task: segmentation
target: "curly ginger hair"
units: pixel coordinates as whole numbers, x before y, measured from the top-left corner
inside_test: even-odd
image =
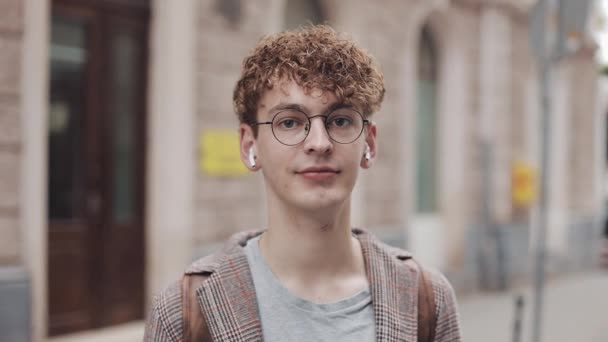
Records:
[[[354,106],[366,117],[379,110],[385,93],[383,76],[370,54],[358,46],[353,40],[346,38],[327,25],[315,25],[264,37],[244,60],[241,76],[235,88],[233,96],[234,107],[240,122],[252,125],[257,134],[255,124],[259,102],[264,92],[283,80],[292,80],[308,91],[316,88],[334,93],[339,100]]]

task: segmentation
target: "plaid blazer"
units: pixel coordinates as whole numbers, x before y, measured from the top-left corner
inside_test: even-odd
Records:
[[[239,342],[263,341],[262,329],[259,317],[256,295],[247,259],[243,249],[248,239],[261,234],[261,232],[243,232],[232,236],[221,251],[198,260],[187,269],[185,273],[205,273],[210,275],[196,291],[200,308],[204,312],[213,341]],[[354,235],[359,239],[364,257],[367,276],[369,281],[376,324],[376,342],[389,342],[404,341],[415,342],[417,338],[417,310],[419,269],[404,261],[413,257],[409,253],[381,242],[371,234],[361,229],[353,229]],[[182,309],[180,281],[177,281],[156,296],[146,326],[144,341],[182,341]],[[437,318],[435,341],[440,342],[461,341],[455,296],[452,287],[442,275],[436,272],[429,272],[432,276],[433,291],[435,298]]]

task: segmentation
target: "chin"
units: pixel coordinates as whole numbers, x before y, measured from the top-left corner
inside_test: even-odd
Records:
[[[335,208],[341,207],[349,196],[343,191],[337,191],[330,191],[320,192],[312,191],[308,193],[304,194],[300,194],[299,198],[294,201],[295,206],[299,207],[304,210],[319,211]]]

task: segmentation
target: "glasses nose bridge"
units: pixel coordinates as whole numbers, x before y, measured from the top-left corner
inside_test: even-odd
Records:
[[[310,134],[312,130],[312,126],[315,118],[320,118],[322,123],[322,128],[317,130],[317,134],[321,134],[327,141],[331,142],[332,140],[327,129],[326,124],[328,117],[328,115],[320,114],[321,115],[316,115],[307,117],[308,119],[308,129],[304,141],[309,141]]]
[[[318,114],[320,115],[308,116],[307,117],[309,122],[312,126],[312,123],[313,119],[318,117],[322,118],[323,124],[325,127],[329,115],[323,114]]]
[[[318,114],[320,115],[308,116],[307,115],[308,123],[307,135],[309,135],[312,128],[313,123],[313,119],[317,118],[321,118],[323,130],[325,130],[325,134],[329,137],[329,132],[327,129],[327,120],[329,116],[324,114]]]

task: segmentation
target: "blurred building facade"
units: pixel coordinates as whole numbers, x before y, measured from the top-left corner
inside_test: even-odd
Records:
[[[176,1],[152,0],[0,0],[0,286],[0,299],[30,305],[31,339],[36,340],[143,319],[151,296],[177,277],[192,259],[213,251],[226,237],[240,230],[264,228],[265,208],[261,175],[212,175],[199,167],[207,152],[204,138],[219,132],[236,132],[237,121],[232,108],[232,91],[239,74],[242,59],[262,35],[311,22],[325,22],[348,33],[375,56],[385,75],[387,94],[382,109],[372,119],[378,124],[379,156],[373,168],[362,173],[353,196],[353,224],[371,229],[387,242],[410,249],[425,262],[444,271],[459,291],[501,286],[529,274],[536,210],[515,206],[512,199],[512,167],[519,161],[538,169],[540,163],[539,86],[537,65],[530,48],[528,17],[532,1],[484,0],[339,1],[335,0],[192,0]],[[598,95],[598,73],[594,60],[595,46],[591,42],[558,64],[552,84],[554,92],[549,193],[549,265],[554,271],[591,266],[591,248],[603,210],[602,176],[604,172],[606,103]],[[0,319],[0,326],[9,326],[9,316],[19,314],[12,311]]]

